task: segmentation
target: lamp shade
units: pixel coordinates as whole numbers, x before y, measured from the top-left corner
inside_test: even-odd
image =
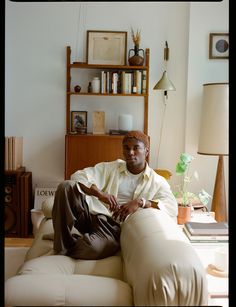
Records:
[[[203,98],[202,113],[200,131],[198,147],[198,154],[215,155],[228,155],[228,134],[229,130],[228,126],[229,108],[229,88],[228,83],[213,83],[209,84],[203,84]]]
[[[156,90],[162,90],[167,91],[176,90],[174,85],[173,84],[169,79],[167,75],[167,73],[165,70],[164,72],[161,79],[160,79],[154,87],[153,89]]]

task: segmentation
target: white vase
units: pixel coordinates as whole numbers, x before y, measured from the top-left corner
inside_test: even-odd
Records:
[[[100,93],[100,81],[99,77],[94,77],[92,81],[92,93]]]

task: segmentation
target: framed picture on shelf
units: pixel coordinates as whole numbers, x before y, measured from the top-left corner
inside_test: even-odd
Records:
[[[228,59],[229,57],[229,34],[227,33],[210,33],[209,36],[209,59]]]
[[[92,133],[95,134],[105,134],[105,112],[103,111],[94,111],[92,115],[93,119],[93,128]]]
[[[87,30],[87,63],[90,64],[113,65],[126,65],[127,40],[127,32],[123,31],[124,32],[116,31],[105,31]]]
[[[71,111],[71,132],[77,133],[80,134],[86,134],[87,132],[87,111]]]

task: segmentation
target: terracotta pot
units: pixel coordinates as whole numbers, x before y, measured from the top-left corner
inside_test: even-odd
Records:
[[[191,206],[183,206],[179,204],[178,207],[178,213],[177,220],[178,224],[182,224],[181,225],[186,223],[186,222],[190,221],[191,217]]]

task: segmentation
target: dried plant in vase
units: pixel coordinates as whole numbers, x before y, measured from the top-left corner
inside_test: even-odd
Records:
[[[133,42],[135,46],[137,46],[138,49],[139,47],[139,46],[141,38],[141,30],[137,30],[136,33],[134,31],[132,27],[131,29],[131,33]]]
[[[142,66],[144,62],[144,50],[139,48],[141,37],[141,30],[138,30],[135,32],[132,27],[131,30],[131,34],[132,40],[134,44],[134,48],[129,50],[128,61],[129,61],[129,65],[134,66]],[[134,55],[132,57],[130,56],[132,51],[134,52]],[[141,51],[143,56],[141,56],[139,54]]]

